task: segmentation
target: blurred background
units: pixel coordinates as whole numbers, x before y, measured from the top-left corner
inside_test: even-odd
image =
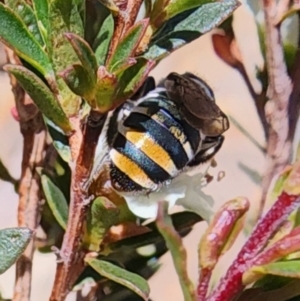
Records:
[[[218,58],[214,52],[211,40],[211,36],[216,30],[177,51],[161,62],[151,74],[158,80],[173,71],[181,73],[188,71],[196,74],[202,78],[212,87],[218,104],[225,113],[235,118],[260,144],[264,146],[264,138],[262,128],[251,96],[239,72],[231,68]],[[260,194],[260,187],[257,181],[253,180],[264,172],[264,156],[232,122],[231,127],[225,134],[225,141],[221,150],[216,157],[217,167],[212,169],[210,173],[214,176],[214,180],[205,188],[204,192],[212,196],[215,201],[214,207],[218,208],[226,201],[241,196],[247,197],[251,203],[251,208],[248,214],[249,221],[253,217]],[[15,178],[19,178],[22,153],[22,138],[19,132],[19,124],[13,118],[11,113],[14,103],[8,76],[1,70],[0,78],[0,157]],[[242,6],[234,13],[234,21],[235,35],[238,41],[241,55],[246,63],[246,68],[255,89],[259,91],[260,85],[255,76],[255,68],[262,68],[264,63],[259,47],[257,29],[250,9],[246,6]],[[161,260],[161,269],[150,279],[151,293],[151,300],[156,301],[168,300],[177,301],[182,301],[183,297],[170,255],[166,254]],[[52,286],[56,267],[54,255],[35,252],[33,274],[32,301],[41,301],[48,300]],[[11,184],[0,181],[0,228],[17,226],[16,212],[18,199]],[[196,283],[198,276],[197,244],[207,224],[200,222],[184,240],[184,244],[188,251],[188,269],[191,277]],[[14,281],[14,266],[4,274],[0,276],[0,291],[4,298],[11,298]],[[224,273],[230,261],[227,256],[233,258],[241,246],[244,239],[243,233],[233,247],[220,263],[215,276],[215,280]],[[251,179],[242,169],[248,167],[257,173]],[[5,55],[0,45],[0,64],[5,63]],[[225,177],[217,182],[217,176],[220,171],[225,171]]]

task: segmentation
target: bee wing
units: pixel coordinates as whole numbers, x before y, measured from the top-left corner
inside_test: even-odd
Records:
[[[180,109],[185,108],[181,111],[187,111],[192,115],[194,119],[212,119],[217,118],[221,116],[221,112],[219,108],[214,101],[214,97],[210,88],[205,82],[194,76],[193,77],[188,73],[181,75],[176,73],[172,73],[167,76],[164,83],[169,96],[177,105]]]
[[[197,118],[202,119],[210,119],[219,118],[221,115],[221,111],[214,101],[213,103],[209,98],[207,98],[206,94],[202,91],[198,89],[193,89],[185,88],[185,90],[184,94],[181,99],[182,105],[184,107],[193,115]]]

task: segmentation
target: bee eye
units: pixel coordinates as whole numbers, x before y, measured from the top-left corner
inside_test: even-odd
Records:
[[[210,120],[202,120],[201,124],[199,121],[201,131],[204,135],[212,137],[216,137],[224,133],[229,127],[229,122],[227,117],[222,115],[218,118]]]

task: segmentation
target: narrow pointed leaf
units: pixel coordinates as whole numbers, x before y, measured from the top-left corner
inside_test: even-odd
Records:
[[[106,112],[112,108],[112,102],[114,93],[117,86],[117,79],[115,75],[111,73],[108,72],[105,67],[101,66],[100,66],[97,73],[97,82],[95,90],[95,98],[94,100],[89,102],[90,106],[95,109],[101,112]]]
[[[201,268],[207,268],[211,269],[215,266],[218,261],[220,256],[224,253],[231,247],[242,228],[243,223],[245,214],[249,208],[249,201],[244,198],[240,197],[227,202],[215,213],[207,229],[201,239],[199,246],[199,263]]]
[[[157,19],[157,18],[168,5],[170,1],[171,0],[157,0],[153,3],[151,12],[150,17],[151,15],[151,24],[153,24],[153,20]]]
[[[300,161],[296,161],[292,166],[292,168],[285,181],[284,182],[282,190],[286,193],[290,195],[300,196]]]
[[[60,74],[68,86],[71,91],[75,94],[80,96],[84,98],[88,101],[90,101],[94,99],[96,80],[94,75],[89,73],[88,72],[83,66],[78,64],[73,64],[75,65],[71,66],[62,72]]]
[[[171,1],[165,9],[164,11],[165,11],[167,19],[169,19],[180,13],[181,13],[187,10],[195,8],[207,3],[216,2],[215,0],[202,0],[198,1],[190,0],[174,0],[176,1]]]
[[[33,235],[33,231],[27,228],[8,228],[0,230],[0,259],[1,257],[0,266],[0,274],[4,273],[21,255],[29,243]]]
[[[262,275],[256,272],[256,267],[259,266],[259,267],[270,264],[270,263],[281,260],[283,258],[289,255],[299,251],[300,247],[300,227],[296,227],[298,228],[293,229],[290,233],[278,240],[271,244],[263,251],[258,255],[252,263],[254,270],[251,268],[243,274],[243,284],[247,285],[259,279]]]
[[[126,270],[105,261],[86,257],[85,260],[96,272],[105,277],[130,289],[133,291],[145,300],[148,300],[150,290],[147,281],[139,275],[132,273]]]
[[[155,222],[145,224],[145,226],[152,231],[145,234],[142,234],[137,236],[124,239],[113,243],[109,246],[111,250],[116,250],[123,247],[128,248],[135,249],[144,246],[153,244],[157,244],[164,240],[157,228]],[[183,236],[190,232],[194,224],[198,223],[203,219],[198,215],[192,212],[186,211],[170,215],[173,224],[176,231],[182,236]]]
[[[70,133],[72,130],[70,123],[57,100],[53,94],[43,81],[39,78],[33,73],[24,67],[15,65],[7,65],[5,68],[8,72],[14,75],[20,84],[23,88],[29,95],[43,114],[63,130],[67,133]]]
[[[232,47],[233,43],[237,41],[233,38],[233,34],[229,33],[227,35],[222,33],[217,33],[212,35],[212,40],[214,51],[221,60],[222,60],[231,67],[240,70],[241,67],[240,64],[241,63],[233,52]]]
[[[4,165],[2,161],[0,159],[0,179],[4,181],[12,183],[14,185],[18,184],[17,183],[17,180],[12,177],[7,169]]]
[[[150,15],[152,10],[153,5],[152,4],[152,0],[146,0],[144,1],[145,11],[145,15],[147,18],[151,16]]]
[[[86,229],[83,240],[83,243],[86,249],[90,251],[94,251],[98,252],[101,244],[107,232],[110,227],[117,223],[118,219],[119,211],[117,207],[105,197],[99,197],[94,200],[90,208],[88,216],[86,220]]]
[[[268,275],[264,277],[265,279],[264,285],[259,287],[251,288],[246,289],[237,299],[239,301],[277,301],[298,301],[300,294],[300,279],[294,279],[290,278]]]
[[[198,1],[190,0],[175,0],[171,1],[167,1],[169,2],[168,4],[163,6],[159,12],[158,12],[154,10],[152,15],[151,16],[151,24],[152,24],[157,28],[159,28],[162,24],[162,23],[179,14],[187,10],[200,7],[201,5],[212,2],[217,2],[214,0],[202,0]]]
[[[141,57],[136,59],[138,61],[132,66],[131,66],[122,73],[119,78],[119,84],[118,88],[117,93],[114,98],[116,103],[115,105],[125,100],[134,94],[146,79],[150,72],[155,66],[155,62],[150,60],[146,60],[146,59]]]
[[[267,203],[270,204],[274,204],[274,203],[283,191],[284,184],[290,173],[292,169],[292,166],[286,166],[277,176],[273,184],[270,188],[268,192],[267,199]]]
[[[255,146],[263,153],[267,152],[266,151],[265,147],[262,146],[246,129],[242,126],[238,120],[231,116],[229,116],[230,120],[231,123],[234,124],[241,133],[245,135],[245,137],[249,139],[250,142]]]
[[[251,179],[253,183],[257,185],[261,185],[262,180],[262,176],[259,173],[259,172],[253,169],[247,165],[241,162],[238,162],[238,167]]]
[[[133,58],[129,58],[125,59],[125,60],[118,63],[114,71],[114,75],[115,73],[117,77],[121,75],[122,75],[123,72],[130,67],[136,64],[137,62],[137,60]]]
[[[92,77],[96,77],[96,72],[98,67],[97,63],[96,58],[92,50],[86,41],[82,38],[81,37],[71,33],[66,33],[65,35],[67,39],[68,39],[77,55],[82,65],[90,75]]]
[[[299,278],[300,278],[300,261],[296,260],[294,261],[286,261],[276,262],[261,266],[256,266],[250,269],[254,272],[261,274],[268,274],[286,277]]]
[[[113,0],[97,0],[100,2],[112,12],[116,14],[117,12],[118,14],[119,10],[118,5],[117,7]]]
[[[289,278],[279,276],[271,275],[263,275],[263,278],[254,283],[253,287],[258,288],[263,288],[263,289],[268,291],[270,290],[274,290],[282,287],[294,280]]]
[[[187,270],[187,254],[186,250],[183,245],[181,238],[174,228],[172,221],[168,213],[168,207],[165,202],[159,205],[156,222],[157,227],[159,231],[164,238],[167,246],[171,253],[171,254],[177,274],[179,278],[185,301],[193,301],[197,300],[194,286],[188,275]]]
[[[158,60],[166,56],[176,49],[177,49],[190,42],[198,38],[203,34],[209,31],[217,26],[233,13],[233,12],[239,5],[236,0],[229,0],[225,1],[205,4],[198,8],[185,11],[175,16],[162,25],[157,31],[151,42],[149,49],[144,56],[150,59],[154,59]]]
[[[72,160],[71,150],[69,144],[68,138],[62,130],[46,117],[44,115],[44,120],[53,143],[53,145],[57,151],[60,156],[65,162],[70,163]]]
[[[126,34],[122,40],[121,40],[111,58],[108,64],[108,67],[109,71],[113,71],[115,68],[117,63],[124,60],[129,57],[133,57],[134,53],[143,37],[149,24],[149,19],[144,19],[135,24]]]
[[[14,50],[16,54],[22,58],[38,70],[44,75],[51,74],[52,72],[52,68],[49,60],[47,55],[37,41],[33,36],[28,30],[26,26],[18,16],[9,8],[0,3],[0,18],[1,22],[0,31],[0,40],[7,44],[10,48]]]
[[[63,194],[59,188],[45,175],[41,175],[41,181],[44,193],[49,206],[53,214],[60,226],[64,229],[66,229],[68,218],[68,205],[66,200]]]
[[[114,20],[111,14],[109,14],[104,21],[96,38],[95,39],[94,43],[95,55],[97,59],[97,62],[99,66],[104,66],[105,64],[108,51],[111,39],[113,35],[114,29]]]
[[[34,12],[36,16],[38,26],[40,30],[41,35],[42,35],[44,40],[47,45],[48,43],[49,21],[49,13],[48,0],[33,0],[32,3],[33,3],[34,11]]]
[[[27,27],[29,31],[40,45],[44,46],[44,42],[39,29],[36,17],[32,8],[32,7],[23,0],[8,0],[5,2],[8,7],[17,14]]]
[[[55,72],[57,75],[71,65],[78,63],[78,58],[73,48],[70,43],[67,43],[64,34],[67,32],[71,32],[82,37],[84,33],[82,20],[80,15],[79,6],[80,1],[74,0],[51,0],[49,3],[49,17],[50,27],[48,49]],[[80,97],[71,92],[63,80],[64,79],[57,77],[57,84],[61,98],[60,101],[63,109],[68,116],[72,116],[78,112],[81,101]]]

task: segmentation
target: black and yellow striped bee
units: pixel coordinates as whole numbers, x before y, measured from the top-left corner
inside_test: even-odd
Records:
[[[153,78],[148,79],[138,94],[146,94],[134,101],[130,100],[110,114],[107,123],[106,137],[109,150],[107,156],[110,180],[113,188],[119,193],[132,195],[139,194],[147,194],[157,191],[163,186],[168,184],[181,173],[207,161],[214,156],[221,147],[224,139],[222,135],[229,127],[228,119],[216,104],[213,92],[205,82],[191,73],[179,74],[171,73],[168,77],[161,81],[156,88]]]

